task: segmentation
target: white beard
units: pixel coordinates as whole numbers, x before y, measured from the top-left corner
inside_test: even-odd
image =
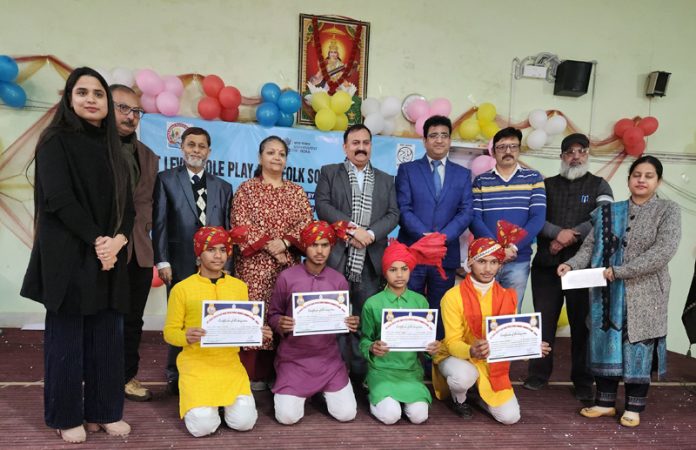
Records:
[[[185,154],[184,153],[183,158],[188,165],[195,168],[199,169],[204,167],[207,161],[208,160],[194,157]]]
[[[572,181],[582,177],[588,172],[589,168],[587,162],[578,166],[572,166],[561,159],[560,175],[565,178]]]

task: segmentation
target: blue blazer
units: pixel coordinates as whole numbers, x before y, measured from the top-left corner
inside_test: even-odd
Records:
[[[473,202],[470,171],[448,159],[445,165],[445,174],[444,183],[440,195],[436,199],[431,167],[426,156],[421,159],[399,165],[395,183],[397,195],[397,201],[401,213],[398,241],[410,246],[426,233],[435,231],[445,234],[447,238],[447,252],[443,262],[444,268],[456,268],[460,266],[460,250],[459,237],[468,228],[473,216],[472,208]]]

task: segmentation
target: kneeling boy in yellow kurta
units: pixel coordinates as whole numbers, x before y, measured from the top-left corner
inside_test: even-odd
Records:
[[[201,327],[201,303],[205,300],[248,300],[248,289],[245,283],[224,273],[223,268],[232,250],[232,237],[222,227],[201,227],[194,236],[194,250],[200,262],[200,271],[177,284],[171,290],[163,336],[168,344],[184,348],[177,358],[177,366],[179,371],[180,413],[189,432],[196,437],[204,436],[215,432],[221,423],[218,407],[224,407],[224,419],[230,428],[240,431],[252,430],[258,417],[254,399],[251,393],[248,375],[238,356],[239,349],[235,347],[201,348],[200,341],[205,332]],[[264,339],[269,339],[273,336],[270,328],[264,326]]]

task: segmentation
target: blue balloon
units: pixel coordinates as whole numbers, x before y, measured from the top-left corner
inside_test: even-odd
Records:
[[[281,94],[278,100],[277,104],[280,110],[286,113],[290,113],[291,114],[296,112],[300,109],[301,105],[301,99],[300,94],[295,91],[286,91]]]
[[[294,123],[294,115],[293,113],[289,113],[283,112],[282,109],[279,113],[280,115],[276,125],[282,127],[291,127]]]
[[[11,107],[18,108],[23,108],[26,103],[26,94],[23,88],[15,83],[9,82],[0,81],[0,99],[7,105]]]
[[[280,112],[278,108],[274,103],[265,102],[257,107],[256,112],[256,118],[259,123],[264,126],[274,126],[277,122],[280,116]]]
[[[264,102],[277,103],[278,100],[281,94],[281,89],[277,84],[269,82],[263,85],[261,91],[261,95]]]
[[[6,55],[0,55],[0,81],[4,81],[11,82],[15,80],[18,74],[19,70],[17,65],[13,58]]]

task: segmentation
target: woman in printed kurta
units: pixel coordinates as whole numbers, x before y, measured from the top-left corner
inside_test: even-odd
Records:
[[[267,312],[271,295],[278,274],[283,270],[299,262],[298,243],[300,230],[312,220],[312,210],[305,192],[300,186],[282,178],[287,158],[287,146],[283,140],[274,135],[262,141],[260,146],[259,159],[260,164],[253,178],[241,184],[234,198],[231,222],[233,226],[244,225],[250,227],[247,239],[239,245],[241,254],[236,263],[236,275],[249,285],[250,299],[265,302]],[[252,381],[266,381],[272,375],[273,353],[252,349],[244,350],[241,356]],[[272,350],[274,343],[270,342],[260,350]]]

